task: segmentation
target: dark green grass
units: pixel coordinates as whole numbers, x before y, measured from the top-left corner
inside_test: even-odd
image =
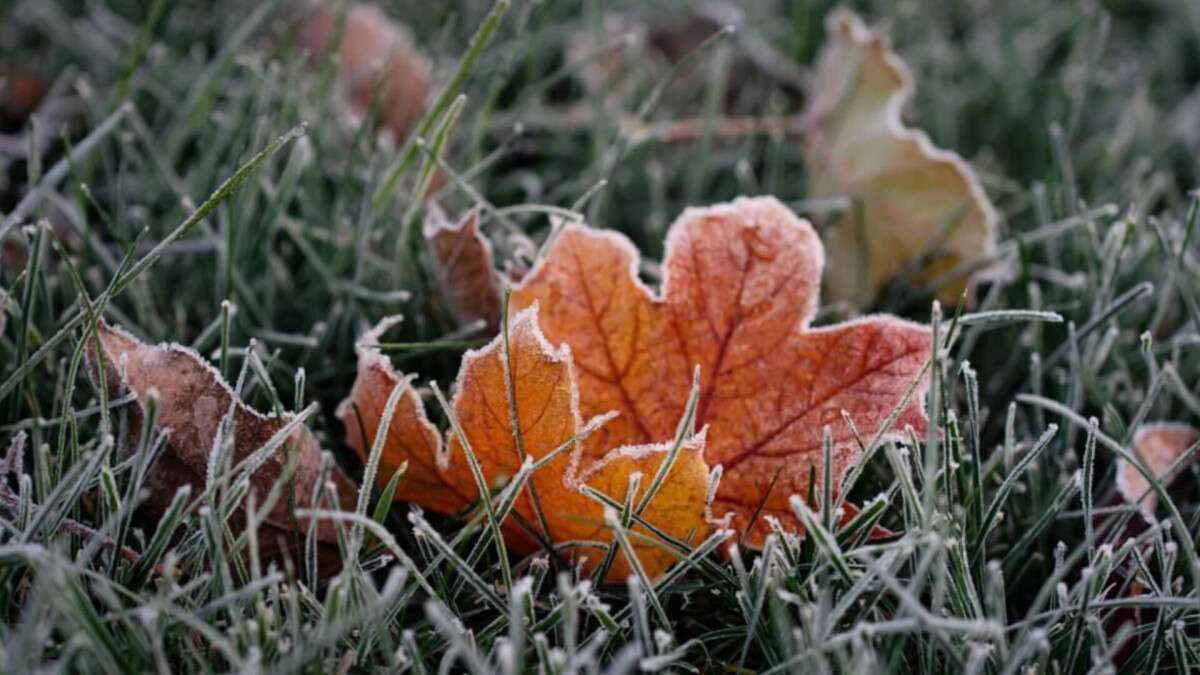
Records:
[[[388,146],[343,120],[329,64],[309,66],[290,49],[295,6],[286,3],[12,0],[0,6],[0,65],[31,65],[53,75],[74,113],[43,113],[20,129],[0,187],[3,241],[32,251],[27,271],[1,269],[0,444],[20,450],[0,513],[0,671],[77,671],[545,671],[671,669],[828,672],[1196,672],[1200,667],[1197,465],[1186,467],[1158,511],[1163,522],[1125,541],[1135,511],[1114,498],[1114,464],[1140,421],[1200,421],[1200,267],[1195,202],[1188,192],[1200,177],[1200,4],[1162,0],[862,3],[867,20],[887,23],[919,82],[909,119],[972,161],[1002,213],[1005,278],[983,285],[973,317],[945,308],[929,414],[944,433],[876,450],[850,496],[863,503],[881,494],[882,523],[903,535],[884,544],[850,544],[842,537],[777,540],[761,553],[722,554],[703,547],[654,588],[598,586],[555,561],[512,558],[509,589],[487,526],[425,517],[402,504],[392,509],[357,563],[329,581],[314,584],[304,564],[254,571],[225,556],[224,504],[214,496],[180,512],[185,534],[169,547],[157,548],[154,525],[134,519],[125,541],[143,557],[132,565],[96,543],[127,531],[140,458],[115,453],[100,424],[122,425],[125,398],[100,415],[100,395],[74,361],[87,325],[80,292],[107,317],[147,339],[192,344],[234,379],[245,370],[243,397],[259,409],[321,407],[310,425],[352,475],[361,471],[331,413],[354,379],[353,339],[383,315],[404,313],[392,355],[402,370],[448,385],[464,348],[482,337],[458,327],[438,293],[419,236],[416,186],[435,163],[452,176],[440,199],[453,212],[486,199],[484,225],[504,260],[516,253],[512,229],[542,241],[548,208],[578,210],[594,225],[624,230],[653,258],[670,221],[686,206],[766,192],[808,212],[799,140],[750,136],[666,144],[629,132],[631,120],[795,113],[803,103],[796,84],[820,47],[826,2],[749,2],[735,32],[708,42],[679,73],[635,45],[627,49],[639,67],[620,98],[589,93],[565,48],[579,43],[621,48],[603,33],[605,15],[627,11],[638,21],[684,16],[693,3],[512,2],[485,43],[470,44],[494,8],[482,2],[389,2],[433,59],[440,98],[421,139]],[[932,296],[900,281],[875,308],[928,322]],[[438,158],[435,136],[450,109],[461,111]],[[175,582],[148,573],[155,564],[183,571]],[[1128,570],[1137,570],[1147,594],[1130,595]],[[762,46],[785,67],[762,68]],[[845,317],[845,308],[830,307],[821,321]],[[253,350],[266,368],[246,368]]]

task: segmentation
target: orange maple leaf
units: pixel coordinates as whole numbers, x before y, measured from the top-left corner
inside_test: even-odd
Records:
[[[326,484],[316,484],[322,473],[322,453],[317,438],[301,423],[279,438],[295,417],[287,413],[282,417],[263,415],[241,402],[213,367],[192,350],[177,344],[146,345],[124,331],[101,321],[97,327],[101,355],[89,352],[90,370],[96,376],[102,369],[110,396],[131,392],[136,398],[136,406],[130,409],[130,423],[125,443],[130,450],[140,437],[150,399],[155,398],[155,431],[168,435],[167,448],[156,458],[143,484],[148,496],[142,507],[155,522],[162,517],[180,488],[189,486],[193,500],[207,487],[210,457],[224,419],[232,415],[233,428],[232,467],[236,468],[268,445],[275,444],[276,449],[247,463],[249,486],[261,507],[274,484],[282,478],[294,485],[294,503],[299,509],[332,505],[331,489],[336,489],[338,505],[352,505],[358,498],[358,490],[337,465],[332,463]],[[274,559],[292,548],[295,533],[303,537],[312,521],[296,517],[289,507],[287,498],[279,498],[267,514],[259,535],[261,556]],[[319,567],[330,572],[340,565],[337,530],[330,521],[316,521]],[[287,478],[289,460],[295,463]]]
[[[1167,473],[1184,452],[1200,440],[1200,431],[1186,424],[1167,422],[1142,424],[1133,435],[1133,452],[1153,475],[1160,480],[1168,479]],[[1132,504],[1139,504],[1144,518],[1150,522],[1154,522],[1158,496],[1142,473],[1125,460],[1119,459],[1117,469],[1117,488],[1123,499]]]
[[[481,233],[478,226],[479,208],[472,209],[456,223],[452,223],[436,204],[429,203],[422,232],[436,263],[439,280],[443,290],[449,298],[453,310],[460,321],[466,323],[482,321],[490,334],[498,331],[501,308],[500,281],[494,267],[494,258],[491,244]]]
[[[359,345],[359,373],[350,395],[337,410],[347,429],[348,443],[366,458],[379,432],[386,403],[395,387],[404,387],[388,427],[380,459],[380,481],[386,481],[403,461],[409,467],[397,490],[395,499],[413,502],[450,515],[479,500],[478,488],[461,439],[465,439],[489,489],[518,474],[526,460],[540,461],[565,448],[533,473],[513,508],[519,519],[511,516],[500,522],[509,547],[527,553],[537,550],[540,539],[551,541],[562,553],[586,556],[585,566],[592,570],[604,556],[603,545],[613,540],[603,504],[585,493],[585,486],[623,504],[633,475],[643,475],[634,503],[640,502],[673,446],[669,443],[619,447],[597,456],[586,455],[577,440],[584,428],[570,347],[553,348],[539,328],[536,306],[516,315],[509,326],[508,370],[511,374],[511,398],[501,335],[484,347],[464,355],[451,408],[462,435],[451,432],[448,444],[429,421],[411,378],[399,374],[372,344],[398,319],[388,319],[364,335]],[[684,440],[657,493],[641,515],[660,532],[681,541],[702,539],[711,531],[704,502],[710,473],[701,455],[704,431]],[[669,544],[639,524],[629,541],[648,576],[660,576],[677,558]],[[615,558],[606,579],[623,580],[632,569],[625,553]],[[512,425],[514,408],[520,441]]]
[[[853,203],[828,241],[831,262],[828,281],[831,300],[868,306],[891,279],[927,254],[929,258],[913,277],[917,282],[939,285],[939,296],[946,304],[957,304],[973,273],[994,256],[997,214],[968,164],[958,154],[935,147],[922,131],[905,127],[900,114],[913,92],[913,79],[904,63],[892,49],[885,33],[869,29],[859,16],[844,8],[831,12],[826,21],[828,41],[819,58],[806,120],[805,154],[809,175],[808,194],[814,198],[847,196]]]
[[[685,211],[667,233],[662,295],[658,297],[638,279],[639,252],[623,235],[571,223],[561,229],[548,253],[512,294],[513,309],[541,305],[541,326],[550,341],[571,346],[579,376],[580,408],[585,416],[617,411],[620,415],[583,442],[584,458],[602,457],[608,447],[669,441],[684,410],[694,367],[699,366],[701,389],[695,420],[709,428],[704,458],[724,471],[713,505],[716,517],[728,516],[737,530],[748,531],[747,544],[760,546],[769,528],[760,513],[778,518],[790,529],[801,530],[787,500],[793,494],[808,497],[810,472],[823,476],[822,430],[829,426],[834,444],[831,475],[838,485],[846,470],[858,461],[861,451],[841,413],[848,412],[863,438],[898,436],[884,425],[891,413],[904,402],[893,427],[898,432],[907,424],[922,432],[927,422],[921,402],[927,385],[923,373],[932,346],[928,327],[887,316],[874,316],[827,327],[809,328],[817,308],[824,256],[821,242],[809,224],[772,197],[759,197]],[[915,386],[915,393],[906,403],[903,395]]]

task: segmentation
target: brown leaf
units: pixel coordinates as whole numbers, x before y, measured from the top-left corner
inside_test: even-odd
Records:
[[[150,399],[157,396],[155,431],[168,434],[167,447],[155,461],[143,486],[149,493],[144,507],[154,521],[160,518],[180,487],[190,485],[194,499],[205,489],[209,458],[224,417],[233,414],[233,467],[266,445],[294,418],[291,414],[280,417],[263,415],[243,404],[211,365],[193,351],[178,344],[145,345],[121,329],[102,322],[97,326],[105,377],[110,397],[131,391],[138,400],[130,410],[130,433],[124,444],[131,448],[136,444]],[[302,425],[296,426],[277,449],[250,476],[250,488],[260,506],[273,485],[283,476],[290,457],[296,458],[291,478],[296,508],[315,508],[317,484],[322,462],[318,440]],[[258,535],[263,557],[274,558],[291,549],[294,533],[303,538],[309,527],[308,518],[297,519],[289,509],[286,495],[275,503]],[[330,504],[330,489],[335,489],[341,506],[354,505],[359,491],[335,463],[321,493],[321,505]],[[335,569],[338,563],[337,533],[331,521],[317,521],[316,529],[322,570]],[[100,372],[95,354],[89,354],[93,374]],[[233,525],[235,533],[244,525],[244,515]]]
[[[0,130],[24,126],[30,114],[34,112],[50,88],[50,82],[40,75],[29,70],[9,67],[0,69]]]
[[[809,495],[809,472],[822,477],[822,430],[830,426],[834,444],[832,475],[838,483],[861,453],[841,413],[847,411],[866,440],[882,430],[891,439],[907,424],[922,432],[926,423],[921,403],[926,384],[922,369],[930,354],[929,328],[885,315],[819,328],[808,327],[815,313],[824,258],[820,241],[810,226],[773,198],[761,197],[685,211],[668,232],[661,295],[656,295],[638,279],[639,253],[623,235],[572,224],[563,228],[549,252],[511,296],[514,310],[539,304],[543,329],[551,342],[570,345],[579,374],[580,408],[585,416],[617,411],[619,416],[583,443],[584,458],[596,459],[615,446],[669,441],[684,410],[694,366],[702,369],[697,424],[709,426],[704,459],[725,470],[713,505],[717,517],[728,516],[737,529],[746,530],[759,507],[794,530],[801,529],[788,504],[790,494]],[[889,415],[914,384],[917,392],[901,410],[894,429],[883,428]],[[755,520],[747,543],[759,546],[768,530],[762,517]]]
[[[423,229],[426,242],[435,260],[442,289],[448,297],[455,314],[463,325],[482,320],[489,334],[493,334],[498,330],[501,307],[501,284],[495,269],[491,243],[483,236],[478,227],[479,208],[472,209],[456,224],[451,222],[437,205],[429,203]]]
[[[583,542],[607,543],[613,539],[602,505],[583,493],[585,485],[623,504],[632,475],[643,476],[636,499],[640,500],[668,453],[670,444],[615,448],[599,456],[586,455],[573,441],[582,429],[571,349],[551,347],[539,330],[536,307],[515,315],[509,329],[512,399],[508,394],[501,335],[482,349],[465,354],[451,408],[490,489],[517,474],[526,458],[537,461],[564,447],[568,448],[534,473],[514,510],[537,534],[556,544]],[[461,440],[455,433],[445,447],[425,416],[419,397],[411,389],[410,380],[395,372],[370,345],[392,322],[385,322],[366,335],[360,347],[360,373],[350,397],[338,411],[348,430],[348,442],[366,457],[378,428],[383,405],[395,386],[408,387],[390,425],[380,465],[390,468],[409,461],[409,473],[400,484],[396,499],[413,501],[438,512],[453,513],[480,498]],[[704,432],[688,438],[643,517],[661,531],[678,540],[700,540],[710,531],[704,501],[710,473],[701,456]],[[651,577],[661,575],[677,558],[651,531],[636,525],[631,541],[639,561]],[[508,546],[525,553],[538,550],[537,538],[511,517],[501,523]],[[603,551],[590,545],[562,550],[567,555],[586,556],[585,566],[592,570],[603,557]],[[624,579],[631,569],[627,556],[618,554],[606,579],[612,581]],[[518,447],[510,413],[510,402],[515,408],[521,443]],[[356,409],[367,433],[354,431]],[[387,481],[387,468],[380,472],[380,481]],[[539,522],[544,518],[546,532],[541,532]]]
[[[806,158],[809,176],[808,191],[810,198],[850,197],[851,203],[829,240],[828,300],[843,301],[859,307],[870,305],[887,283],[926,254],[933,254],[914,277],[915,282],[940,284],[939,298],[953,306],[970,284],[970,270],[994,256],[997,214],[969,166],[956,153],[936,148],[923,132],[904,126],[900,113],[912,96],[913,80],[905,64],[892,49],[885,33],[870,30],[855,13],[841,8],[829,14],[826,23],[828,42],[820,56],[807,115]]]

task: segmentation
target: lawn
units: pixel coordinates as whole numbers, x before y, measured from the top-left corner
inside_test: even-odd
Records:
[[[813,109],[855,120],[828,85],[837,3],[820,0],[602,2],[595,0],[378,0],[375,11],[337,0],[3,0],[0,16],[0,672],[517,672],[1200,673],[1200,389],[1200,4],[1192,0],[868,0],[846,4],[889,41],[915,85],[902,122],[961,159],[954,174],[974,187],[972,207],[953,200],[923,235],[914,214],[937,202],[910,164],[886,165],[892,125],[854,146]],[[740,358],[737,396],[722,394],[724,346],[708,365],[680,334],[760,287],[685,261],[684,253],[745,258],[783,282],[744,318],[760,337]],[[821,398],[828,414],[795,433],[812,442],[754,464],[721,449],[837,380],[868,398]],[[487,244],[480,268],[459,248],[443,257],[431,235],[466,217]],[[613,294],[596,321],[627,339],[597,347],[574,316],[600,286]],[[854,373],[902,338],[921,339],[886,383]],[[872,192],[836,172],[850,148],[871,169],[901,177]],[[612,401],[596,393],[614,359],[628,358],[639,384]],[[590,488],[572,483],[578,457],[659,442],[587,471]],[[945,258],[970,217],[990,239]],[[689,304],[645,295],[667,283],[693,291]],[[411,448],[419,441],[446,448],[450,470]],[[780,233],[788,245],[764,252],[750,235]],[[738,237],[707,222],[752,217]],[[804,347],[843,329],[831,349]],[[398,314],[384,334],[367,331]]]

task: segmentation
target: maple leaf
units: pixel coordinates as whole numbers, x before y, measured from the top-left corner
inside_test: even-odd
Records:
[[[297,425],[283,438],[277,438],[294,419],[289,413],[280,417],[263,415],[242,403],[214,369],[195,352],[178,344],[146,345],[123,330],[100,321],[97,327],[101,357],[89,352],[92,374],[100,373],[100,360],[110,397],[129,391],[136,397],[136,406],[131,407],[127,447],[136,445],[151,397],[156,398],[155,430],[168,436],[166,448],[155,460],[142,487],[149,492],[143,507],[154,521],[160,519],[181,487],[190,486],[193,499],[205,489],[210,458],[224,419],[232,414],[232,463],[234,467],[274,441],[282,441],[249,476],[250,487],[259,505],[264,504],[269,491],[282,477],[294,486],[294,504],[299,508],[318,507],[317,502],[331,503],[330,489],[335,487],[339,504],[352,504],[358,499],[358,490],[336,464],[332,464],[327,484],[316,485],[322,470],[321,451],[316,437],[303,425]],[[264,558],[274,558],[292,548],[294,532],[303,538],[311,522],[306,518],[297,519],[284,496],[275,502],[259,531],[260,551]],[[320,569],[333,570],[338,566],[337,532],[330,521],[316,521]],[[290,477],[285,477],[289,460],[295,462]]]
[[[500,523],[508,546],[523,553],[536,551],[541,536],[556,544],[613,541],[603,504],[584,493],[584,485],[623,504],[632,475],[644,476],[634,500],[638,504],[669,454],[671,443],[637,445],[612,449],[599,457],[587,457],[575,440],[584,429],[570,347],[553,348],[538,326],[538,309],[533,307],[516,314],[509,326],[509,352],[512,398],[505,375],[503,336],[464,355],[450,407],[461,431],[477,462],[489,489],[516,475],[527,458],[536,462],[567,446],[535,471],[513,508],[521,521],[510,517]],[[384,482],[403,461],[409,468],[395,493],[398,500],[411,501],[438,512],[452,514],[479,500],[477,485],[459,435],[452,432],[446,444],[428,419],[410,378],[399,374],[372,345],[397,319],[386,320],[364,335],[359,345],[359,373],[349,398],[339,408],[338,414],[347,427],[347,442],[365,458],[377,436],[385,403],[396,386],[407,388],[400,396],[382,448],[380,480]],[[700,540],[711,531],[704,503],[710,472],[702,457],[704,431],[685,440],[654,498],[647,504],[642,517],[666,535],[681,540]],[[630,538],[642,567],[651,577],[662,574],[677,558],[656,536],[639,524],[632,529],[648,539]],[[624,580],[632,569],[624,554],[617,556],[605,579]],[[593,570],[604,556],[599,548],[583,548],[577,555],[586,556],[585,567]],[[513,407],[521,440],[519,446],[512,422]]]
[[[940,299],[954,306],[970,283],[971,268],[981,266],[994,255],[997,213],[968,165],[956,153],[936,148],[923,132],[905,127],[900,116],[913,91],[913,78],[882,32],[871,31],[855,13],[839,8],[826,17],[828,42],[819,58],[806,121],[805,153],[809,176],[808,192],[812,198],[849,197],[852,204],[829,239],[829,300],[848,302],[857,307],[870,305],[887,282],[924,255],[932,256],[913,277],[916,283],[938,284]]]
[[[442,442],[439,430],[429,420],[422,400],[412,385],[415,376],[405,376],[394,369],[390,361],[377,348],[379,338],[402,319],[398,315],[384,319],[360,337],[356,347],[358,361],[356,378],[349,396],[339,405],[336,414],[345,427],[347,444],[356,450],[365,461],[378,433],[388,398],[396,386],[406,387],[398,400],[388,427],[384,448],[379,461],[378,480],[385,483],[406,462],[408,467],[397,487],[394,498],[399,501],[413,501],[435,511],[448,514],[456,513],[475,501],[475,496],[459,490],[457,485],[444,479],[439,467],[442,457]]]
[[[481,320],[490,334],[498,331],[501,308],[501,295],[500,282],[494,267],[494,258],[491,244],[481,233],[478,226],[479,208],[472,209],[456,224],[451,222],[440,208],[431,203],[428,207],[423,229],[425,239],[437,265],[439,280],[458,319],[465,324]]]
[[[339,77],[355,113],[363,117],[376,105],[384,127],[390,130],[396,140],[402,140],[423,115],[431,81],[431,67],[428,60],[416,47],[404,26],[391,20],[377,6],[366,4],[351,4],[346,7],[341,36],[336,35],[340,10],[332,3],[314,3],[297,39],[300,47],[309,53],[314,62],[325,57],[336,43],[340,51],[338,59]]]
[[[1142,424],[1133,437],[1133,451],[1151,473],[1158,479],[1168,478],[1167,473],[1178,458],[1200,439],[1200,430],[1184,424],[1165,422]],[[1139,504],[1144,518],[1150,522],[1154,522],[1158,496],[1142,473],[1122,458],[1117,462],[1117,488],[1123,499],[1130,504]]]
[[[812,227],[772,197],[757,197],[683,212],[667,234],[661,297],[638,280],[639,252],[623,235],[575,224],[564,225],[549,251],[511,296],[513,309],[541,305],[541,326],[551,342],[570,345],[579,374],[580,406],[584,416],[616,411],[620,414],[583,443],[584,457],[601,457],[608,447],[670,440],[685,408],[694,366],[701,368],[697,423],[709,427],[704,454],[709,465],[724,467],[713,510],[743,532],[754,521],[746,542],[759,546],[769,529],[757,509],[800,531],[787,499],[793,494],[808,497],[810,472],[823,476],[822,429],[830,427],[834,444],[830,474],[838,482],[861,454],[841,411],[847,411],[866,440],[880,432],[893,439],[897,435],[883,425],[911,387],[917,388],[895,420],[895,431],[910,425],[922,432],[927,422],[920,404],[927,384],[922,372],[931,352],[929,328],[888,316],[874,316],[827,327],[809,328],[817,308],[824,249]]]

